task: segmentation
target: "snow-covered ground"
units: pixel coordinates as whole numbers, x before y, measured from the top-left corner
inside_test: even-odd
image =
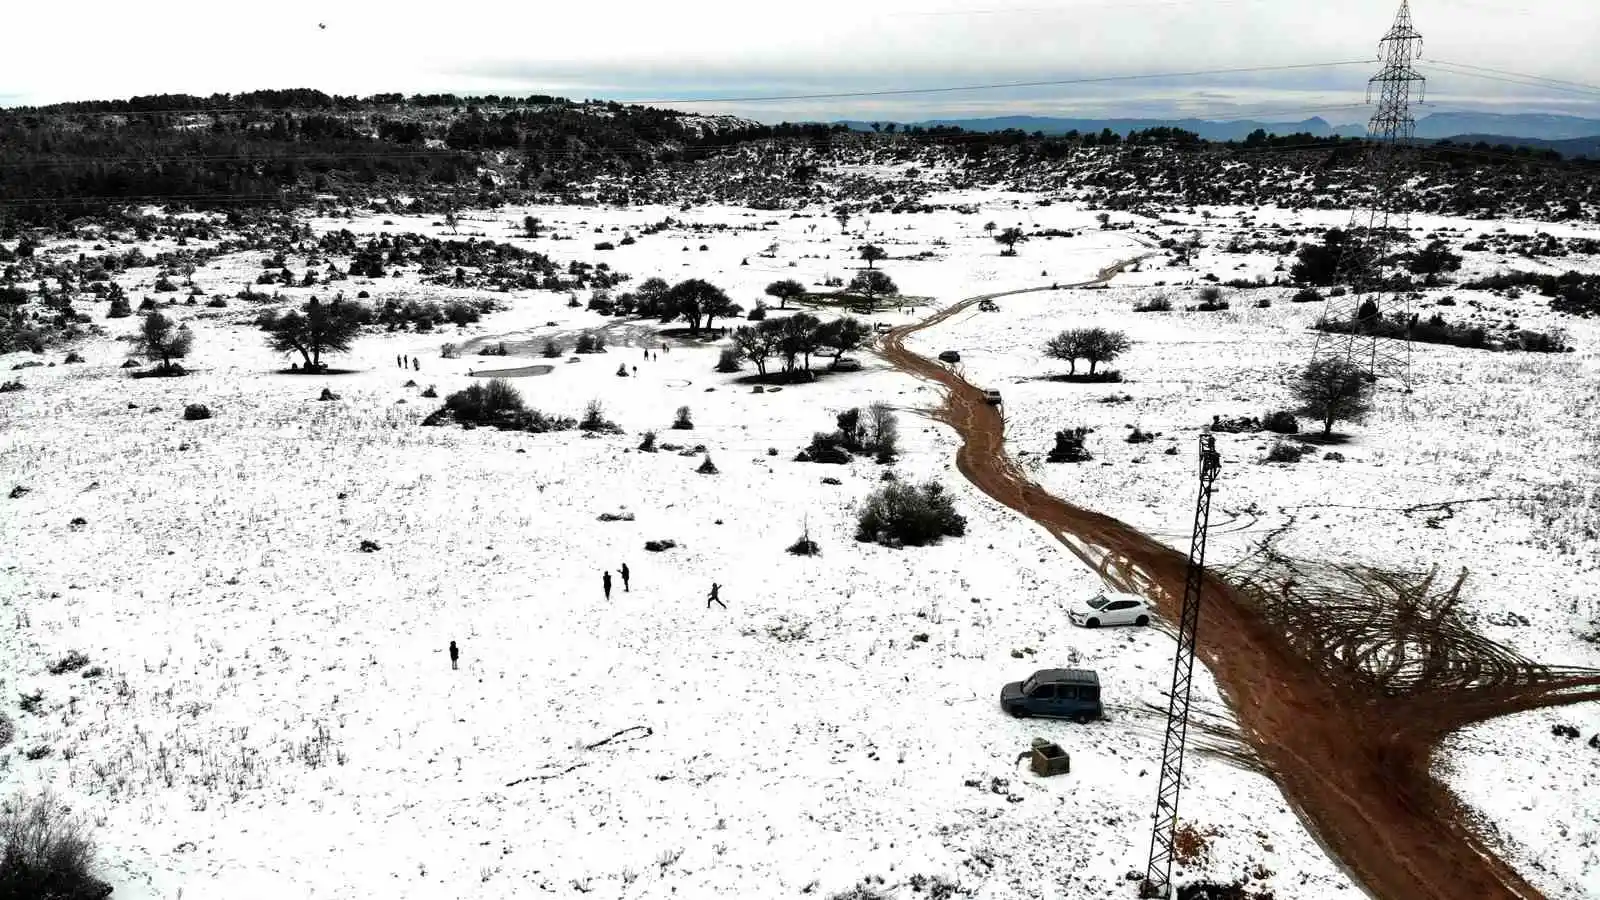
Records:
[[[1077,631],[1062,610],[1096,580],[1039,530],[975,492],[953,469],[953,436],[918,414],[938,402],[934,390],[865,356],[866,371],[758,395],[713,371],[715,350],[680,347],[651,359],[628,345],[514,383],[531,407],[576,416],[594,398],[627,433],[601,437],[420,427],[429,384],[443,396],[519,359],[439,357],[439,344],[479,337],[540,338],[606,323],[549,292],[525,292],[469,330],[363,336],[333,377],[289,376],[236,309],[172,308],[197,334],[189,377],[132,381],[120,368],[127,345],[106,337],[82,345],[87,363],[21,371],[27,389],[0,400],[0,472],[29,489],[0,515],[1,683],[16,730],[0,779],[7,794],[49,785],[93,820],[117,897],[509,897],[540,893],[626,897],[828,895],[873,875],[909,894],[913,875],[943,875],[990,899],[1129,894],[1125,873],[1144,867],[1172,643],[1160,630]],[[1594,488],[1597,331],[1569,322],[1579,353],[1555,358],[1419,349],[1417,393],[1387,396],[1334,461],[1261,466],[1264,440],[1226,435],[1215,554],[1227,561],[1292,517],[1281,546],[1296,554],[1416,568],[1471,569],[1468,603],[1484,632],[1543,662],[1600,665],[1600,652],[1577,638],[1600,616],[1593,542],[1554,546],[1584,513],[1575,495]],[[1156,282],[1233,275],[1240,261],[1210,254],[1180,273],[1153,259],[1103,291],[1062,290],[1001,299],[999,313],[969,312],[912,339],[923,350],[958,348],[974,381],[1004,389],[1012,450],[1042,456],[1058,427],[1092,425],[1092,464],[1034,467],[1051,490],[1181,545],[1191,511],[1194,434],[1214,415],[1251,415],[1289,403],[1283,375],[1310,350],[1303,327],[1319,308],[1288,303],[1289,289],[1239,292],[1229,313],[1132,314]],[[942,199],[983,209],[851,221],[748,210],[546,208],[466,215],[460,230],[649,278],[707,277],[748,308],[773,279],[849,276],[865,236],[890,252],[883,266],[921,309],[873,317],[898,324],[974,294],[1078,282],[1188,226],[1098,231],[1092,211],[993,191]],[[1519,869],[1555,897],[1595,894],[1592,789],[1600,756],[1583,744],[1597,723],[1588,708],[1473,728],[1442,754],[1464,799],[1497,827]],[[1179,878],[1251,879],[1285,897],[1359,897],[1264,777],[1201,754],[1187,765],[1183,817],[1210,836],[1210,855]],[[842,468],[790,461],[840,410],[884,400],[901,410],[900,479],[939,479],[969,518],[968,535],[932,548],[893,550],[853,541],[853,511],[886,470],[864,459]],[[998,688],[1039,668],[1071,665],[1100,671],[1109,718],[1089,726],[1009,719],[997,707]],[[1030,379],[1059,370],[1040,350],[1053,332],[1088,323],[1123,328],[1139,343],[1118,365],[1128,382],[1090,387]],[[257,253],[222,258],[193,276],[207,294],[236,292],[259,270]],[[1039,780],[1015,761],[1037,735],[1072,753],[1072,774]],[[313,220],[314,230],[445,232],[429,217]],[[1565,498],[1466,504],[1432,528],[1427,516],[1331,506],[1396,508],[1453,499],[1534,495]],[[404,278],[346,282],[374,297],[466,295]],[[983,224],[1082,232],[1029,242],[1004,259]],[[696,474],[701,457],[636,451],[643,430],[666,442],[705,446],[720,473]],[[590,248],[671,216],[684,224],[608,252]],[[75,649],[104,673],[48,675],[46,665]],[[633,589],[603,599],[599,578],[627,562]],[[517,238],[523,214],[537,215],[564,240]],[[818,559],[783,552],[805,529],[823,548]],[[1584,725],[1583,742],[1551,737],[1546,719]],[[1200,706],[1227,722],[1215,685],[1201,680]],[[1154,444],[1125,444],[1126,425],[1162,433]],[[182,422],[184,403],[207,403],[215,419]],[[123,280],[136,299],[156,272],[141,268]],[[691,406],[694,430],[668,429],[677,406]],[[17,711],[15,696],[43,692],[35,713]],[[1528,625],[1493,625],[1488,614],[1510,610]],[[395,368],[396,353],[421,357],[419,373]],[[137,318],[107,321],[113,336],[132,332]],[[705,607],[713,580],[730,608]],[[451,671],[444,648],[461,646],[462,669]],[[642,549],[653,538],[680,544],[661,554]]]

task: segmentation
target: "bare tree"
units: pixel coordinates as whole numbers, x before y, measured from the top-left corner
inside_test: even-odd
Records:
[[[1118,331],[1112,331],[1101,328],[1090,328],[1083,333],[1080,355],[1090,363],[1090,375],[1096,374],[1098,364],[1111,362],[1132,347],[1132,343],[1125,333]]]
[[[793,299],[797,299],[806,293],[804,286],[797,281],[790,279],[786,279],[771,283],[766,287],[765,292],[768,296],[772,296],[780,301],[780,309],[785,309],[787,302]]]
[[[1048,341],[1045,348],[1045,353],[1048,357],[1069,362],[1070,374],[1075,374],[1076,361],[1082,354],[1084,329],[1073,329],[1062,332]]]
[[[360,309],[354,305],[336,299],[324,305],[314,295],[301,310],[292,310],[281,315],[271,311],[259,319],[258,324],[268,335],[269,346],[281,353],[299,352],[304,360],[304,371],[315,372],[326,368],[321,358],[324,354],[348,351],[360,328]]]
[[[760,376],[766,376],[767,361],[773,353],[776,335],[773,329],[764,327],[754,327],[744,326],[735,329],[732,335],[733,344],[741,353],[755,365]]]
[[[1364,420],[1371,410],[1372,383],[1359,367],[1345,359],[1326,358],[1313,361],[1300,373],[1294,385],[1295,396],[1301,403],[1301,413],[1321,421],[1324,425],[1324,435],[1330,435],[1335,422],[1342,421],[1358,423]]]
[[[995,240],[1007,248],[1001,255],[1016,256],[1016,243],[1027,240],[1026,236],[1019,227],[1011,227],[1006,229],[999,234],[994,236]]]
[[[157,311],[151,311],[142,322],[136,345],[138,352],[152,362],[160,361],[159,372],[173,372],[173,360],[186,357],[192,346],[193,335],[186,326],[174,327],[174,322]]]
[[[898,430],[897,419],[888,403],[878,401],[868,407],[866,421],[866,432],[867,444],[881,457],[893,456],[897,452]]]
[[[870,300],[881,294],[893,294],[897,292],[898,288],[890,277],[880,270],[870,269],[864,272],[858,272],[849,285],[849,289],[864,295]]]

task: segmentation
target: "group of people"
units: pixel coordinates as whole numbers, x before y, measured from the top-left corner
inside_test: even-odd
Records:
[[[404,369],[409,367],[414,371],[420,371],[420,362],[418,358],[412,356],[402,355],[397,355],[397,367]]]
[[[706,599],[706,608],[709,609],[714,603],[726,610],[728,607],[720,597],[721,584],[714,582]],[[611,571],[605,570],[602,576],[602,588],[606,600],[610,601],[613,582]],[[619,568],[618,573],[621,578],[625,592],[630,592],[631,573],[627,564],[623,563]],[[456,641],[451,640],[448,649],[452,670],[458,669],[459,649]]]

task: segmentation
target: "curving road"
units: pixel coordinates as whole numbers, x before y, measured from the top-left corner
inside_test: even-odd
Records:
[[[1512,677],[1487,685],[1409,683],[1400,697],[1384,692],[1341,660],[1287,640],[1283,609],[1268,608],[1261,591],[1230,584],[1213,573],[1207,576],[1198,648],[1237,717],[1244,736],[1304,822],[1360,887],[1383,900],[1534,900],[1543,896],[1496,856],[1486,842],[1465,826],[1454,796],[1430,773],[1431,753],[1445,735],[1474,722],[1526,709],[1600,699],[1600,673],[1556,672],[1521,660]],[[985,402],[981,391],[945,366],[906,350],[904,339],[988,299],[1052,288],[1038,288],[972,297],[917,323],[888,332],[874,350],[894,367],[948,389],[947,401],[934,415],[959,433],[958,468],[969,481],[994,499],[1039,523],[1107,581],[1150,598],[1169,620],[1176,620],[1184,589],[1186,556],[1115,519],[1065,502],[1033,483],[1005,452],[1003,414]],[[1072,287],[1104,283],[1135,259],[1103,269],[1095,279]],[[1468,642],[1435,642],[1452,648]]]

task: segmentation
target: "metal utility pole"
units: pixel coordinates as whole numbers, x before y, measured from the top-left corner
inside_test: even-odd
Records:
[[[1139,890],[1142,898],[1163,898],[1169,896],[1171,867],[1176,833],[1178,804],[1189,715],[1198,623],[1205,572],[1206,535],[1214,483],[1220,471],[1221,463],[1213,435],[1207,431],[1199,436],[1199,494],[1197,500],[1169,702],[1155,815],[1146,877]]]
[[[1426,80],[1414,67],[1422,52],[1422,37],[1413,24],[1408,0],[1403,0],[1393,26],[1379,44],[1380,72],[1369,80],[1368,103],[1376,92],[1379,105],[1370,121],[1366,167],[1373,184],[1369,204],[1354,211],[1339,252],[1335,283],[1349,282],[1350,290],[1345,296],[1328,298],[1323,321],[1337,331],[1317,330],[1311,359],[1339,359],[1349,362],[1372,379],[1390,377],[1409,385],[1412,316],[1409,300],[1399,295],[1383,300],[1381,267],[1390,247],[1393,228],[1405,229],[1409,217],[1396,195],[1406,175],[1402,155],[1412,145],[1416,123],[1410,109],[1414,94],[1421,103]],[[1405,340],[1377,337],[1380,318],[1405,328]]]

